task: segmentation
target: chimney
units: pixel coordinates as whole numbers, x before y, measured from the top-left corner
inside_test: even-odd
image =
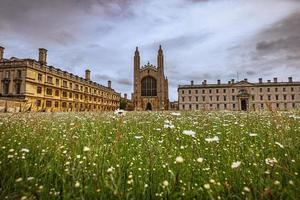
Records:
[[[91,71],[87,69],[85,71],[85,79],[89,81],[90,81],[90,75]]]
[[[277,83],[278,81],[277,77],[274,77],[273,81],[274,79],[274,83]]]
[[[246,78],[244,78],[244,81],[247,82],[249,80]]]
[[[5,48],[1,46],[0,47],[0,61],[3,60],[4,56],[4,50]]]
[[[222,84],[221,83],[221,80],[217,80],[218,85]]]
[[[109,79],[108,84],[108,88],[111,88],[111,81]]]
[[[192,79],[191,84],[192,87],[194,85],[194,81]]]
[[[47,61],[47,50],[43,48],[39,48],[39,62],[44,65],[46,65]]]
[[[204,83],[205,86],[207,84],[207,80],[204,80],[203,84]]]
[[[271,80],[266,81],[269,83],[271,83]]]
[[[235,83],[235,80],[233,79],[231,79],[231,83]]]
[[[259,78],[259,82],[261,85],[262,81],[262,78]]]
[[[288,82],[291,83],[293,82],[292,77],[288,77]]]
[[[231,81],[228,81],[228,84],[231,84]]]
[[[124,99],[127,99],[127,93],[124,93]]]

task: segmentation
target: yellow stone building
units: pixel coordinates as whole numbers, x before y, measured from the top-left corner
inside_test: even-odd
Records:
[[[55,112],[74,111],[111,111],[119,108],[120,100],[120,94],[111,88],[111,81],[108,81],[108,86],[104,86],[90,80],[90,71],[86,69],[85,78],[80,77],[59,69],[52,66],[47,66],[47,50],[43,48],[39,49],[39,57],[38,61],[33,59],[20,59],[13,57],[9,59],[4,59],[4,48],[0,46],[0,100],[14,101],[18,101],[26,104],[26,108],[31,111],[51,111]]]

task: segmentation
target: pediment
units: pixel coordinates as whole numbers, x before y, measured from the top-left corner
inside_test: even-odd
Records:
[[[234,84],[234,86],[239,87],[239,86],[242,87],[250,86],[254,86],[255,85],[247,81],[242,80],[244,81],[240,81]]]

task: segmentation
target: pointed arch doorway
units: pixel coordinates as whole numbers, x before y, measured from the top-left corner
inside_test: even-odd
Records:
[[[146,111],[152,111],[152,106],[150,102],[148,102],[146,106]]]

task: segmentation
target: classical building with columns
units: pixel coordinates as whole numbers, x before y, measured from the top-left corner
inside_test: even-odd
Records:
[[[109,111],[119,109],[120,99],[120,94],[115,91],[111,86],[111,81],[108,81],[108,85],[104,86],[92,81],[91,82],[90,70],[86,70],[85,74],[85,78],[80,77],[71,73],[61,70],[52,66],[47,66],[47,50],[43,48],[39,49],[39,60],[29,59],[20,59],[13,57],[9,59],[3,58],[4,48],[0,46],[0,100],[11,101],[18,101],[24,103],[26,108],[31,111]]]
[[[158,51],[157,60],[157,67],[149,63],[145,65],[141,66],[140,63],[140,54],[137,46],[134,57],[134,86],[133,99],[135,110],[143,111],[144,110],[152,110],[156,111],[161,110],[169,110],[168,84],[168,80],[165,76],[164,71],[164,57],[162,47],[160,46]]]
[[[179,110],[227,110],[242,111],[269,110],[288,110],[300,108],[300,82],[293,81],[292,77],[289,77],[287,82],[279,82],[277,78],[274,78],[273,81],[269,80],[264,83],[261,77],[257,83],[251,83],[246,79],[237,82],[233,79],[227,83],[223,83],[219,80],[214,84],[208,84],[205,79],[201,84],[195,84],[192,80],[190,85],[179,85],[178,90],[178,94]]]

